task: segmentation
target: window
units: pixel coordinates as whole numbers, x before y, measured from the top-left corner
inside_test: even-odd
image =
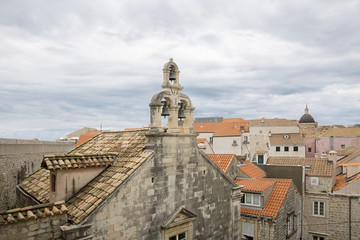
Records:
[[[169,240],[186,240],[187,239],[186,236],[186,232],[181,233],[170,237],[169,236]]]
[[[258,155],[258,164],[264,164],[264,155]]]
[[[311,185],[318,185],[319,184],[319,180],[318,177],[311,177]]]
[[[313,204],[313,215],[316,216],[325,216],[325,202],[319,201],[314,201]]]
[[[341,144],[341,148],[344,149],[345,148],[345,144]]]
[[[212,145],[213,141],[213,137],[210,137],[210,142]]]
[[[294,150],[293,148],[294,152],[298,152],[298,146],[294,146]]]
[[[244,136],[244,142],[248,142],[248,136]]]
[[[56,191],[56,175],[55,174],[51,174],[51,191],[54,192]]]
[[[285,148],[284,146],[284,151],[287,152],[289,151],[289,147],[287,145]]]
[[[276,152],[280,152],[280,147],[278,145],[276,148]]]
[[[260,195],[256,194],[245,194],[245,204],[248,205],[260,206]]]
[[[314,236],[313,235],[312,240],[325,240],[325,238],[320,236]]]
[[[294,213],[290,213],[292,214],[288,214],[287,219],[287,229],[288,235],[292,234],[294,231]]]
[[[232,145],[233,146],[237,146],[238,144],[237,145],[237,140],[234,139]]]
[[[308,152],[312,152],[312,148],[310,146],[308,149]]]

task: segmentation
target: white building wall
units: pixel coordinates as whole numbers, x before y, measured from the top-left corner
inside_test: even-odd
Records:
[[[275,146],[270,146],[270,150],[269,155],[271,157],[305,157],[305,145],[273,145]],[[289,151],[284,151],[284,147],[287,146],[289,147]],[[298,151],[294,151],[294,146],[296,146],[298,147]],[[280,151],[276,151],[276,147],[280,146]]]

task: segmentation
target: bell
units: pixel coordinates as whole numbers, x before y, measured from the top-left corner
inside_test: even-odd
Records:
[[[163,116],[165,118],[170,115],[169,110],[168,112],[167,102],[166,101],[162,101],[163,105],[161,116]]]
[[[179,108],[178,113],[178,117],[181,121],[182,120],[187,117],[185,115],[184,113],[184,110],[183,103],[179,103],[180,108]]]
[[[169,79],[171,82],[176,80],[176,78],[175,73],[173,69],[172,70],[171,68],[170,73]]]

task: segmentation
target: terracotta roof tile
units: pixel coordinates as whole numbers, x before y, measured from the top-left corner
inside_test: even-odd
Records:
[[[271,146],[272,145],[282,145],[291,144],[304,145],[304,142],[300,134],[298,133],[292,133],[290,134],[272,134],[269,138]]]
[[[238,167],[238,168],[251,178],[261,178],[266,177],[266,173],[252,163],[248,161],[244,161],[244,165]]]
[[[247,191],[260,192],[264,191],[276,183],[276,180],[270,179],[265,179],[264,181],[260,180],[257,181],[256,179],[237,179],[236,182],[239,185],[241,185],[245,186],[241,189],[244,191]]]
[[[43,168],[42,168],[27,177],[23,182],[19,184],[19,187],[25,191],[37,200],[42,203],[48,203],[50,199],[50,171]]]
[[[297,126],[297,122],[296,120],[292,120],[277,118],[273,118],[275,119],[261,119],[249,120],[250,127],[251,126]]]
[[[112,165],[116,159],[118,153],[109,153],[105,154],[75,154],[53,155],[45,155],[41,166],[48,170],[65,169],[85,168],[90,167],[106,167]]]
[[[248,132],[249,123],[248,121],[241,118],[232,118],[230,119],[223,119],[223,121],[218,123],[194,123],[194,129],[195,131],[200,133],[204,133],[209,132],[214,134],[212,135],[216,137],[229,136],[240,136],[242,133],[242,131]]]
[[[360,165],[360,161],[355,161],[357,162],[351,162],[339,164],[338,166],[356,166]]]
[[[102,133],[91,139],[87,142],[70,152],[73,153],[89,154],[98,153],[115,152],[119,155],[116,163],[109,167],[95,178],[76,194],[68,201],[69,217],[76,223],[80,223],[100,205],[104,202],[104,200],[114,192],[132,173],[148,159],[152,156],[153,152],[151,151],[144,151],[146,145],[148,141],[144,130],[139,130],[137,131],[132,131],[110,132]]]
[[[349,178],[348,179],[346,174],[336,176],[336,183],[334,187],[333,186],[333,191],[336,191],[357,180],[360,179],[360,173],[357,174]]]
[[[96,130],[94,131],[90,131],[84,134],[80,135],[79,139],[76,143],[75,147],[78,147],[79,146],[90,139],[94,137],[100,133],[102,132],[100,131]]]
[[[360,136],[360,128],[333,128],[320,135],[320,137],[328,137],[332,136],[337,137],[344,137],[351,136],[355,137],[356,136]]]
[[[360,155],[360,146],[355,146],[357,147],[352,147],[346,148],[342,150],[337,150],[338,154],[338,156],[346,156],[343,158],[338,160],[337,163],[337,164],[341,164],[349,162]]]
[[[63,214],[65,214],[68,210],[66,206],[64,201],[60,201],[60,202],[36,205],[22,208],[18,208],[4,211],[0,211],[0,225],[7,224],[15,223],[15,222],[32,220],[38,218],[42,218],[48,216]]]
[[[333,163],[326,158],[310,158],[290,157],[269,157],[267,163],[267,164],[280,165],[288,165],[303,166],[310,165],[312,169],[305,169],[305,171],[306,175],[311,176],[318,176],[331,177],[333,172]]]
[[[253,188],[256,189],[261,188],[257,186],[259,186],[268,184],[275,185],[267,202],[262,210],[258,209],[247,208],[246,206],[241,206],[241,212],[245,214],[249,214],[276,218],[282,205],[289,190],[292,182],[292,180],[284,179],[269,179],[263,178],[261,179],[247,179],[247,181],[241,180],[237,180],[237,184],[244,185],[243,191],[246,187],[246,189],[251,189],[250,185],[255,187]],[[258,182],[256,183],[251,183],[251,181]],[[269,183],[263,183],[267,181]],[[248,187],[245,186],[248,185]]]
[[[227,170],[232,160],[234,159],[235,155],[233,154],[207,154],[208,157],[215,163],[226,173]]]

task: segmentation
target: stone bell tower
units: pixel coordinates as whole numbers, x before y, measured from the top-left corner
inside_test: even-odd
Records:
[[[189,97],[181,92],[183,87],[179,84],[179,74],[180,72],[176,63],[175,63],[172,58],[164,65],[163,72],[163,82],[161,86],[164,90],[157,93],[152,97],[150,105],[150,132],[173,133],[183,133],[185,134],[194,133],[193,126],[193,114],[194,108]],[[167,124],[162,127],[161,117],[168,118]],[[179,120],[183,122],[181,130],[179,126]]]

